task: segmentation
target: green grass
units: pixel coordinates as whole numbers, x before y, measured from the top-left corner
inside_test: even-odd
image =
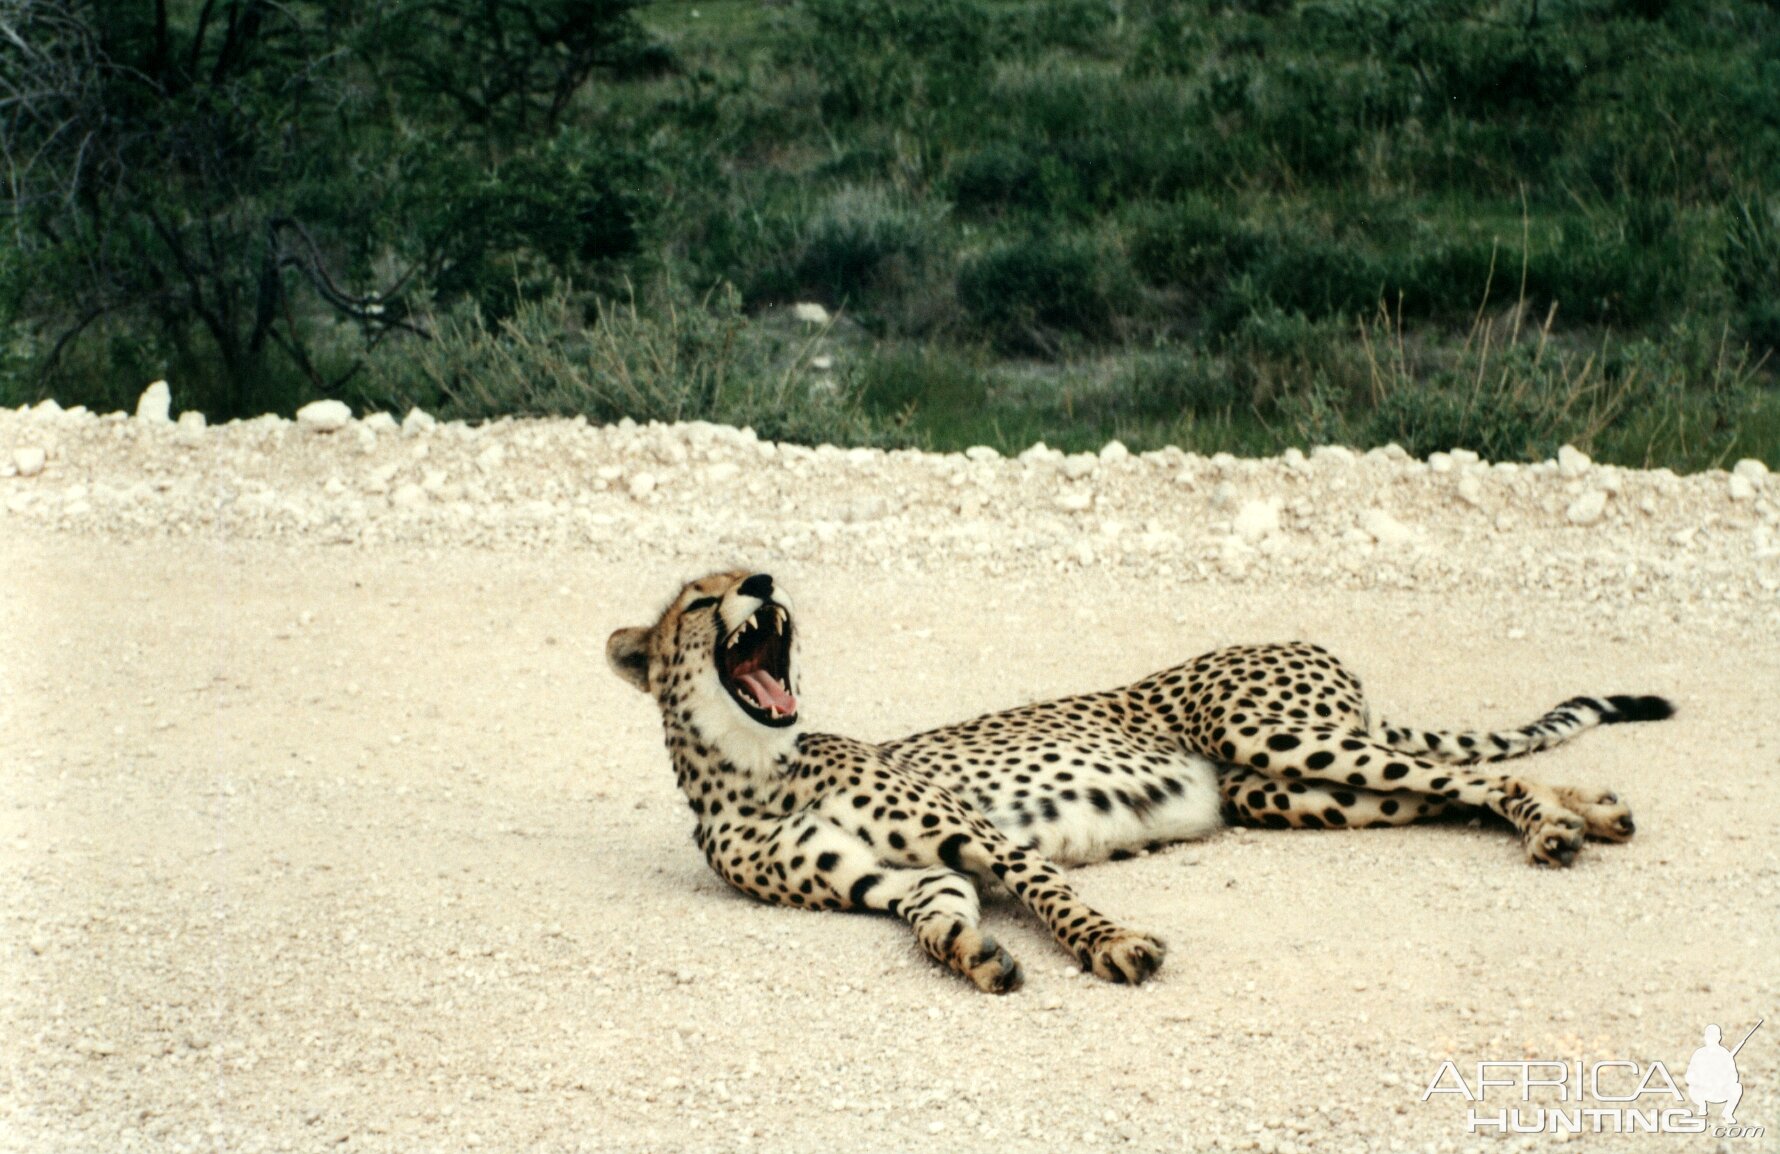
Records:
[[[600,80],[583,91],[550,151],[495,166],[537,211],[501,211],[502,250],[444,270],[428,290],[446,341],[384,343],[347,389],[356,397],[397,390],[466,415],[515,411],[727,414],[804,439],[1016,450],[1036,440],[1072,449],[1106,441],[1257,453],[1326,439],[1532,458],[1572,440],[1606,460],[1697,469],[1748,454],[1780,467],[1780,67],[1780,8],[1753,0],[1429,0],[1383,5],[1344,0],[844,0],[672,0],[640,11],[675,63],[669,73]],[[171,360],[201,381],[203,349],[122,325],[69,361],[88,390],[101,393]],[[840,358],[837,394],[816,393],[773,318],[801,300],[817,300],[846,318],[826,340]],[[654,356],[692,331],[729,334],[674,361],[699,372],[628,401],[602,384],[615,358]],[[575,212],[609,202],[624,207],[627,243],[595,252]],[[0,360],[0,400],[32,399],[29,338]],[[605,199],[555,188],[553,158],[573,159]],[[304,399],[295,378],[261,392],[281,406]],[[342,372],[357,353],[341,340],[321,342]],[[699,383],[728,357],[726,392]],[[644,286],[635,315],[625,285]]]

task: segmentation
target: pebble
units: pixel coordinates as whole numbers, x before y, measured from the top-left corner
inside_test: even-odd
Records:
[[[330,433],[345,427],[351,420],[351,410],[344,402],[332,399],[313,401],[298,409],[295,415],[298,426],[315,432]]]
[[[207,426],[207,418],[201,411],[188,409],[182,412],[177,420],[177,424],[179,428],[188,432],[202,432]]]
[[[136,419],[149,424],[165,424],[170,422],[171,398],[170,389],[166,380],[158,380],[148,385],[139,398],[135,413]]]
[[[1732,474],[1728,481],[1728,495],[1732,501],[1745,501],[1752,500],[1756,494],[1756,487],[1749,477],[1741,474]]]
[[[795,319],[809,325],[820,326],[830,324],[831,316],[828,310],[820,303],[812,302],[797,302],[792,307],[792,312]]]
[[[1399,545],[1408,542],[1413,535],[1411,529],[1382,509],[1374,508],[1366,511],[1361,515],[1360,526],[1365,532],[1381,545]]]
[[[1558,471],[1563,478],[1574,478],[1582,476],[1587,473],[1593,463],[1588,455],[1568,444],[1559,449],[1557,457]]]
[[[1106,444],[1099,453],[1100,460],[1110,464],[1123,462],[1129,459],[1131,454],[1128,448],[1121,441],[1115,440]]]
[[[1233,520],[1233,530],[1244,540],[1252,543],[1278,531],[1280,527],[1280,511],[1283,503],[1280,498],[1275,497],[1265,501],[1251,500],[1244,504]]]
[[[1609,496],[1605,490],[1595,489],[1585,493],[1569,504],[1565,512],[1567,520],[1579,526],[1588,526],[1598,523],[1604,515]]]
[[[1069,512],[1084,512],[1093,505],[1094,497],[1093,493],[1087,490],[1076,489],[1063,492],[1056,497],[1054,503],[1057,508]]]
[[[1478,477],[1474,475],[1467,474],[1458,481],[1456,488],[1456,492],[1460,499],[1474,507],[1480,505],[1483,499],[1482,484]]]
[[[417,436],[431,433],[437,427],[437,421],[431,415],[416,407],[411,409],[402,421],[401,426],[402,433],[406,436]]]
[[[1098,458],[1090,454],[1076,454],[1065,459],[1062,466],[1062,472],[1069,480],[1080,480],[1092,475],[1097,469],[1099,462]]]
[[[629,494],[633,499],[642,500],[654,492],[657,487],[658,481],[654,474],[647,472],[642,472],[634,475],[630,480],[627,487]]]
[[[478,469],[485,473],[494,473],[500,471],[506,460],[506,450],[503,445],[496,443],[490,445],[477,455],[475,462]]]
[[[421,485],[410,482],[398,487],[392,495],[390,499],[393,505],[400,508],[415,508],[427,504],[429,497],[427,492]]]
[[[46,452],[42,447],[29,446],[15,449],[13,456],[14,465],[18,475],[22,477],[35,477],[43,471],[47,458]]]

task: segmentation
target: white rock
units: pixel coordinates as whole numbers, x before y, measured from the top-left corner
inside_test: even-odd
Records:
[[[641,500],[651,494],[657,488],[657,479],[652,473],[642,472],[633,476],[628,483],[628,492],[633,499]]]
[[[476,457],[475,462],[478,468],[484,473],[492,473],[500,470],[506,461],[506,451],[503,445],[496,443],[488,446]]]
[[[1235,533],[1247,541],[1256,542],[1280,529],[1280,511],[1283,503],[1281,498],[1275,497],[1265,501],[1251,500],[1245,503],[1235,517],[1232,524]]]
[[[1729,477],[1728,486],[1728,493],[1731,500],[1736,501],[1745,501],[1753,499],[1756,493],[1755,484],[1746,476],[1734,473]]]
[[[1452,471],[1455,463],[1451,455],[1443,452],[1436,452],[1429,455],[1427,463],[1431,471],[1437,474],[1444,474]]]
[[[345,427],[351,420],[351,410],[345,403],[338,400],[329,399],[311,402],[296,411],[296,421],[298,426],[315,432],[330,433]]]
[[[367,415],[361,419],[361,426],[375,433],[390,432],[396,431],[400,426],[394,417],[386,412],[376,412]]]
[[[196,432],[204,430],[207,426],[207,420],[204,413],[196,410],[184,410],[176,421],[179,428],[188,432]]]
[[[1118,463],[1127,460],[1131,455],[1129,449],[1121,442],[1116,439],[1107,443],[1099,453],[1099,460],[1108,463]]]
[[[820,372],[826,372],[831,370],[834,365],[834,358],[829,355],[819,355],[811,358],[810,364],[813,369]]]
[[[1210,503],[1213,508],[1221,511],[1235,507],[1239,495],[1234,485],[1227,481],[1218,483],[1211,496]]]
[[[1738,461],[1732,469],[1733,475],[1745,478],[1758,488],[1764,487],[1770,474],[1767,464],[1758,459],[1746,458]]]
[[[1306,464],[1307,460],[1303,452],[1295,446],[1286,449],[1282,455],[1282,461],[1286,467],[1295,471],[1302,469]]]
[[[1065,476],[1072,480],[1079,480],[1094,473],[1098,465],[1098,459],[1091,454],[1082,453],[1069,456],[1063,461],[1062,470]]]
[[[31,477],[40,474],[45,466],[47,454],[43,447],[19,447],[14,451],[13,459],[17,474],[22,477]]]
[[[423,435],[431,432],[437,427],[437,421],[429,414],[417,408],[411,408],[401,424],[402,431],[405,436]]]
[[[383,465],[371,471],[366,480],[365,487],[366,492],[374,494],[382,494],[388,491],[391,482],[402,467],[399,462]]]
[[[47,398],[29,410],[33,415],[40,417],[52,417],[62,415],[64,411],[57,401],[52,398]]]
[[[154,424],[165,424],[170,422],[171,399],[169,386],[165,380],[157,380],[149,385],[139,397],[135,415],[137,420]]]
[[[428,493],[420,485],[411,482],[400,485],[392,495],[390,499],[392,504],[401,508],[415,508],[426,504],[429,499]]]
[[[1063,455],[1060,451],[1051,449],[1044,442],[1039,441],[1020,453],[1017,459],[1023,462],[1042,462],[1062,459]]]
[[[1471,450],[1460,448],[1453,448],[1450,452],[1450,456],[1454,463],[1462,467],[1477,464],[1480,459],[1479,454]]]
[[[1593,489],[1583,494],[1570,504],[1566,510],[1565,516],[1571,523],[1584,526],[1592,525],[1602,520],[1610,494],[1601,489]]]
[[[1557,461],[1559,474],[1566,478],[1573,478],[1585,475],[1592,463],[1590,458],[1584,453],[1570,445],[1564,445],[1558,450]]]
[[[1054,501],[1055,506],[1062,510],[1070,512],[1080,512],[1085,511],[1093,505],[1093,494],[1085,490],[1073,490],[1059,494]]]
[[[1381,545],[1397,545],[1407,542],[1412,536],[1411,529],[1381,509],[1373,508],[1364,512],[1360,519],[1360,527],[1370,536]]]
[[[1474,507],[1480,505],[1482,501],[1482,484],[1475,475],[1468,474],[1461,477],[1456,486],[1456,491],[1461,500]]]
[[[819,303],[811,302],[799,302],[792,306],[793,316],[798,320],[807,324],[816,325],[825,325],[830,323],[831,317],[827,309]]]
[[[1350,449],[1343,446],[1333,445],[1323,445],[1313,448],[1311,458],[1316,461],[1325,462],[1341,465],[1352,465],[1356,460],[1356,454]]]
[[[1000,459],[1000,454],[994,447],[979,445],[967,448],[965,455],[968,459],[977,462],[986,462]]]

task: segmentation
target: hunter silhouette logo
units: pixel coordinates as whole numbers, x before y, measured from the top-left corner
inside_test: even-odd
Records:
[[[1709,1114],[1709,1103],[1723,1102],[1721,1121],[1726,1124],[1736,1124],[1734,1112],[1742,1096],[1742,1088],[1735,1063],[1735,1056],[1764,1022],[1765,1017],[1757,1022],[1734,1048],[1727,1050],[1720,1044],[1722,1033],[1716,1024],[1707,1026],[1703,1039],[1705,1044],[1693,1054],[1685,1073],[1689,1098],[1696,1106],[1702,1116]]]
[[[1763,1017],[1731,1049],[1723,1046],[1720,1026],[1708,1025],[1684,1072],[1685,1094],[1663,1061],[1556,1059],[1476,1062],[1472,1078],[1451,1059],[1444,1060],[1420,1097],[1424,1103],[1437,1095],[1457,1095],[1469,1104],[1466,1127],[1471,1133],[1522,1134],[1638,1133],[1703,1134],[1721,1138],[1764,1137],[1765,1127],[1739,1122],[1735,1114],[1744,1093],[1735,1058],[1765,1021]],[[1723,1104],[1718,1119],[1710,1119],[1711,1104]]]

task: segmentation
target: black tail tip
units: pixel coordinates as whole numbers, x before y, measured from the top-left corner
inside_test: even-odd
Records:
[[[1675,709],[1672,703],[1663,697],[1651,695],[1639,696],[1616,695],[1606,698],[1613,711],[1606,714],[1601,719],[1603,724],[1656,721],[1664,720],[1674,715]]]

